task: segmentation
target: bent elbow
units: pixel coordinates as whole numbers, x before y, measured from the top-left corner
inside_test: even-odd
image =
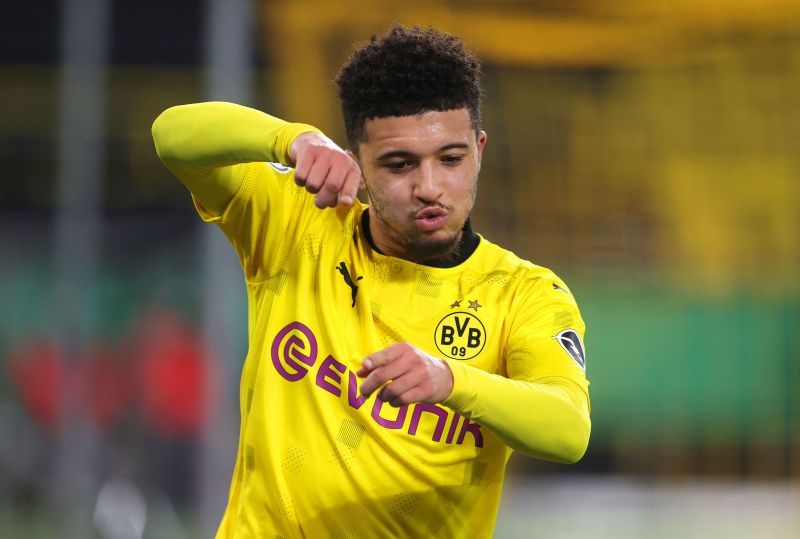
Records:
[[[556,448],[554,461],[564,464],[574,464],[580,461],[586,452],[590,438],[591,424],[588,418],[582,419],[579,424],[571,425],[569,429],[564,429]]]
[[[574,464],[581,460],[586,453],[586,450],[589,446],[589,435],[591,431],[591,426],[588,422],[580,428],[575,428],[562,442],[557,461],[562,464]]]
[[[185,105],[181,105],[171,107],[160,113],[151,126],[151,132],[155,146],[156,153],[161,160],[165,163],[175,158],[173,145],[169,143],[170,137],[170,133],[174,131],[175,117]]]
[[[529,440],[528,443],[512,444],[512,448],[528,456],[561,464],[574,464],[581,460],[587,449],[590,436],[591,424],[587,415],[575,417],[576,421],[563,421],[556,424],[551,424],[544,430],[547,434],[534,440]]]
[[[164,136],[166,129],[165,124],[168,124],[168,119],[164,118],[168,116],[170,109],[168,109],[159,114],[158,116],[154,121],[151,127],[151,132],[155,147],[156,153],[162,161],[166,160],[168,156],[168,149],[165,143],[165,136]]]

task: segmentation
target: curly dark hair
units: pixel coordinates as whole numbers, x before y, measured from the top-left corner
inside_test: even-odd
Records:
[[[356,50],[341,68],[335,79],[338,86],[348,144],[354,152],[358,152],[358,143],[364,140],[364,121],[375,118],[415,115],[431,111],[445,111],[466,107],[469,112],[472,126],[477,132],[480,128],[481,70],[480,63],[476,56],[466,49],[461,39],[433,28],[421,29],[416,26],[410,28],[395,23],[386,35],[380,38],[373,34],[370,41]]]

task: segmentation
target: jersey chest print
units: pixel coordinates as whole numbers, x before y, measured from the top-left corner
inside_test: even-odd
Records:
[[[483,307],[478,300],[466,300],[458,299],[448,306],[452,310],[443,317],[437,325],[434,332],[434,341],[439,352],[449,358],[459,360],[468,360],[476,357],[484,348],[486,341],[486,329],[477,314],[479,308]],[[462,302],[469,303],[462,308]],[[469,308],[475,312],[468,312]]]

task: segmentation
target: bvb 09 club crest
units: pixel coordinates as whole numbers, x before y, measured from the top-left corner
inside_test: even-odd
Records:
[[[459,311],[449,313],[439,322],[435,330],[434,338],[437,349],[444,355],[452,359],[461,360],[468,360],[473,358],[481,352],[486,342],[486,331],[481,321],[473,314]]]

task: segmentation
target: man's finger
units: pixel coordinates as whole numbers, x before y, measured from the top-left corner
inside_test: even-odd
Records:
[[[401,356],[404,349],[401,345],[405,343],[398,343],[368,355],[362,362],[362,367],[355,373],[360,377],[365,377],[372,371],[377,368],[388,363]]]
[[[322,186],[315,199],[315,203],[319,208],[334,207],[337,202],[339,193],[344,182],[344,171],[334,165],[329,170]]]
[[[350,206],[355,201],[361,181],[361,170],[357,167],[348,173],[345,179],[344,184],[339,195],[339,203]]]
[[[335,206],[337,201],[337,194],[331,192],[323,187],[324,188],[315,195],[314,202],[318,208],[322,209]]]
[[[314,162],[309,171],[305,186],[306,190],[313,194],[318,193],[326,179],[330,168],[330,164],[329,160],[317,158]]]
[[[296,184],[304,187],[310,170],[314,162],[313,158],[303,153],[297,157],[298,158],[295,169],[294,179]]]
[[[420,384],[420,378],[417,373],[412,372],[408,372],[390,381],[381,388],[378,392],[377,398],[385,402],[391,403],[397,399],[406,392]]]
[[[368,397],[377,389],[387,382],[391,380],[399,378],[405,374],[409,368],[408,363],[399,359],[375,369],[369,374],[361,385],[360,391],[363,396]]]
[[[428,402],[429,396],[426,389],[422,385],[418,385],[411,388],[396,398],[389,402],[392,407],[400,407],[408,404],[420,402]]]

